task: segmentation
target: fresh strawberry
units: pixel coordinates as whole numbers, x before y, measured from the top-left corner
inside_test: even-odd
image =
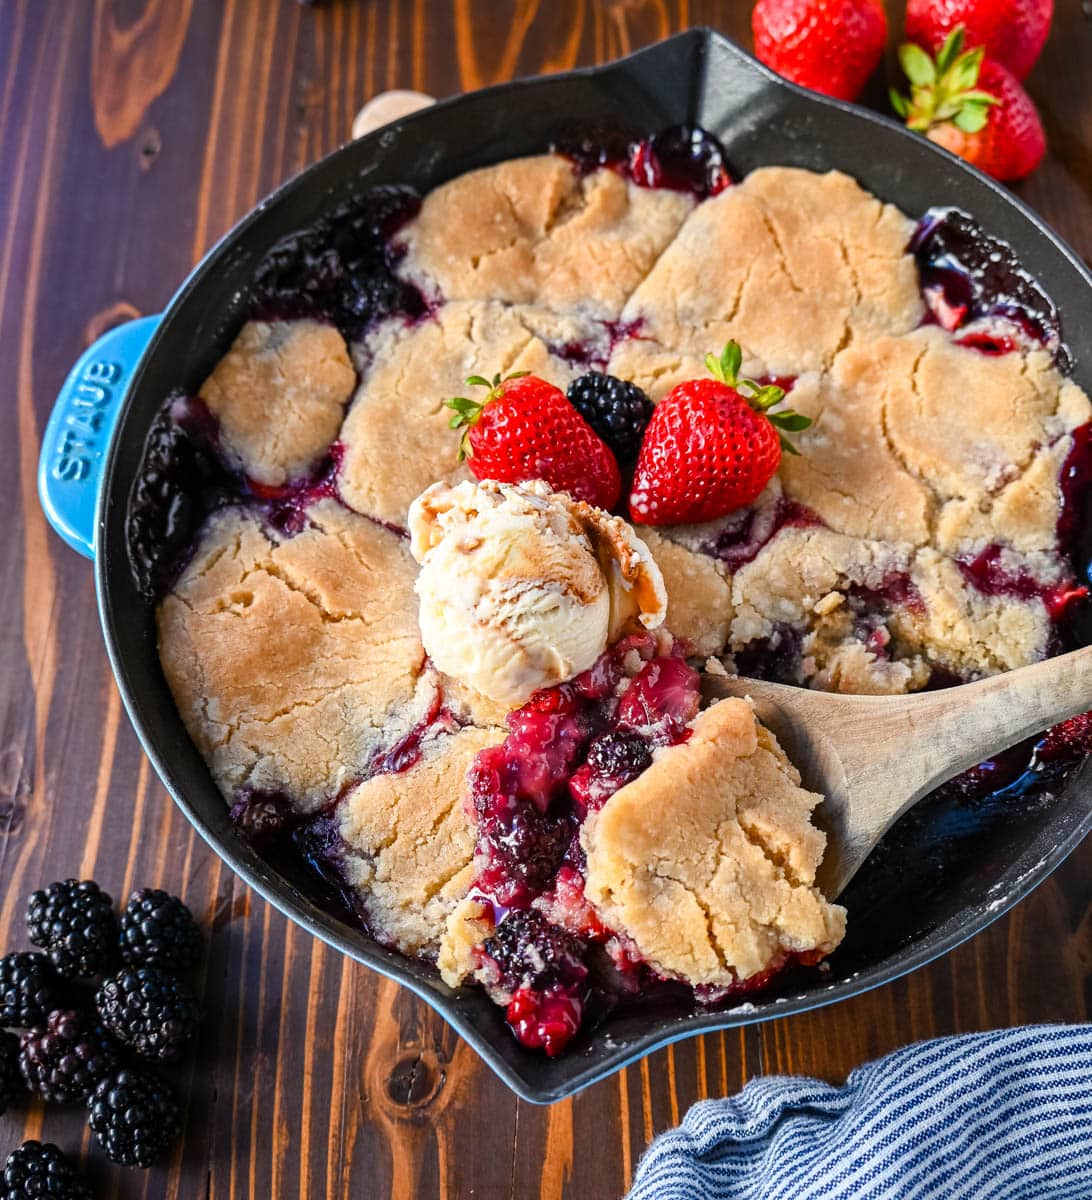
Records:
[[[1048,35],[1053,13],[1053,0],[908,0],[905,24],[906,37],[932,53],[940,49],[946,38],[958,27],[963,26],[966,44],[972,47],[982,47],[989,59],[1004,66],[1019,80],[1023,80],[1039,57]]]
[[[899,51],[900,62],[912,85],[909,99],[892,90],[891,104],[909,126],[996,178],[1005,181],[1023,178],[1040,164],[1046,149],[1044,133],[1035,105],[1014,76],[1003,66],[986,58],[981,47],[965,51],[963,29],[954,30],[933,59],[915,43],[904,44]]]
[[[810,419],[790,410],[770,411],[785,395],[782,388],[737,378],[742,357],[739,345],[730,341],[718,359],[710,353],[705,362],[713,378],[685,382],[675,387],[656,408],[647,427],[637,463],[629,504],[632,519],[638,524],[667,525],[713,520],[756,500],[778,468],[783,451],[797,453],[779,430],[799,431],[811,424]]]
[[[540,479],[580,500],[611,510],[619,500],[621,484],[618,465],[611,451],[558,388],[524,371],[488,380],[480,376],[469,376],[467,383],[488,389],[483,400],[456,397],[445,404],[454,410],[449,427],[464,429],[459,454],[477,478],[517,483]]]
[[[882,58],[887,38],[886,16],[881,0],[758,0],[752,13],[755,54],[765,64],[786,78],[804,87],[844,100],[855,100]]]

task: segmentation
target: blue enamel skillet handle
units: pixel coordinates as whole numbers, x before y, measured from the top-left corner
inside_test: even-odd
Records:
[[[104,462],[127,387],[161,317],[154,315],[135,319],[109,330],[86,350],[69,373],[55,403],[43,437],[38,470],[38,488],[41,505],[51,526],[69,546],[88,558],[94,558],[96,510]]]

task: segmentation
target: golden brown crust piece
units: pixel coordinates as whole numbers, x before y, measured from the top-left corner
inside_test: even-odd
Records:
[[[214,778],[229,801],[241,786],[283,792],[300,811],[312,811],[362,773],[376,751],[394,742],[422,718],[435,694],[435,682],[421,677],[425,656],[418,636],[413,581],[416,569],[402,541],[392,533],[328,500],[309,509],[309,526],[295,537],[282,539],[253,516],[233,509],[212,518],[187,569],[158,609],[159,652],[164,671],[190,735],[210,765]]]
[[[744,348],[745,366],[774,374],[795,374],[828,366],[844,346],[887,333],[907,332],[917,325],[923,315],[915,263],[907,248],[913,224],[893,206],[885,205],[839,171],[823,175],[793,168],[773,167],[754,171],[739,184],[698,206],[627,304],[622,318],[641,322],[640,336],[697,361],[732,338]]]
[[[1055,551],[1059,500],[1058,473],[1074,428],[1092,418],[1092,405],[1076,385],[1061,376],[1043,351],[989,356],[958,345],[937,327],[925,327],[902,337],[883,337],[851,347],[839,356],[829,376],[800,378],[791,394],[793,407],[816,420],[798,439],[799,457],[786,457],[780,470],[786,494],[813,509],[835,530],[856,536],[929,545],[948,555],[973,554],[992,542],[1026,553]]]
[[[198,393],[219,422],[222,444],[250,477],[263,484],[277,486],[309,474],[335,439],[357,379],[343,337],[333,326],[308,319],[247,323]]]
[[[386,942],[413,956],[437,949],[448,918],[471,884],[474,831],[463,806],[467,773],[477,752],[504,739],[503,729],[466,729],[426,741],[420,761],[405,771],[376,775],[353,788],[338,809],[339,829],[348,849],[343,867],[373,930]]]
[[[650,769],[618,792],[583,827],[581,839],[587,854],[586,895],[610,926],[629,935],[655,968],[694,984],[727,985],[764,971],[783,951],[831,951],[844,936],[845,910],[829,903],[813,885],[826,837],[809,820],[821,797],[800,787],[799,775],[745,700],[724,700],[697,717],[689,741],[657,752]]]
[[[638,535],[647,545],[662,574],[667,596],[667,624],[673,634],[686,645],[688,654],[704,657],[721,653],[725,646],[733,614],[730,582],[716,560],[705,554],[697,553],[674,541],[665,533],[646,527],[640,529]]]
[[[576,312],[600,319],[614,319],[693,207],[693,198],[679,193],[638,188],[614,171],[603,169],[581,177],[568,160],[554,154],[511,160],[465,174],[434,190],[425,198],[419,216],[404,232],[407,251],[401,271],[431,295],[450,300],[497,300]]]

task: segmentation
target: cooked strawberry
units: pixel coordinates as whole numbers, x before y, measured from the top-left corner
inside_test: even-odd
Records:
[[[1040,164],[1046,149],[1045,137],[1035,105],[1018,81],[1005,67],[985,57],[981,46],[964,52],[963,29],[957,29],[948,37],[934,59],[913,42],[900,47],[899,59],[912,85],[909,99],[891,91],[892,104],[909,126],[1001,181],[1023,178]]]
[[[1039,57],[1048,35],[1053,13],[1053,0],[908,0],[905,24],[906,38],[935,53],[956,28],[963,26],[966,44],[972,47],[982,47],[989,58],[1005,67],[1019,80],[1023,80]]]
[[[758,0],[752,14],[755,54],[761,61],[786,78],[807,88],[845,100],[855,100],[883,56],[888,29],[881,0]]]
[[[742,356],[738,344],[729,342],[719,359],[710,354],[705,362],[713,378],[684,382],[673,389],[656,408],[649,423],[639,455],[629,502],[632,519],[639,524],[668,525],[712,520],[753,502],[776,472],[783,452],[797,453],[779,430],[797,431],[806,428],[811,420],[790,410],[769,411],[785,398],[783,389],[774,385],[763,386],[738,376]]]
[[[472,375],[466,382],[488,390],[481,401],[460,397],[445,402],[455,412],[449,423],[452,429],[464,428],[458,458],[465,459],[476,478],[516,483],[542,479],[558,490],[605,509],[612,509],[619,499],[621,485],[618,465],[611,451],[558,388],[526,372],[515,372],[503,379],[498,375],[491,380]]]

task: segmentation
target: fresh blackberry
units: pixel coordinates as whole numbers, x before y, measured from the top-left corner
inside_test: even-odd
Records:
[[[193,1037],[199,1022],[199,1007],[189,990],[171,975],[156,966],[123,969],[105,980],[96,996],[96,1006],[106,1028],[121,1042],[146,1059],[168,1060],[177,1058],[182,1048]]]
[[[0,1029],[0,1115],[15,1103],[27,1091],[18,1066],[19,1039],[13,1034]]]
[[[13,952],[0,959],[0,1025],[24,1028],[44,1022],[47,1015],[57,1005],[60,982],[48,958],[40,952]]]
[[[124,1165],[147,1167],[164,1157],[181,1130],[179,1106],[169,1086],[157,1076],[144,1070],[124,1069],[101,1080],[88,1101],[89,1123],[103,1149],[112,1161]]]
[[[104,1031],[91,1016],[74,1010],[58,1010],[50,1014],[45,1025],[24,1032],[21,1039],[19,1066],[27,1086],[48,1101],[59,1102],[84,1099],[99,1080],[119,1066],[119,1054]]]
[[[28,1141],[8,1155],[0,1180],[0,1200],[93,1200],[92,1192],[57,1146],[51,1143]]]
[[[161,890],[144,888],[132,893],[120,919],[120,955],[129,964],[155,966],[174,971],[191,970],[199,962],[202,949],[201,933],[190,911],[182,901]]]
[[[30,940],[46,952],[59,973],[66,977],[91,976],[109,967],[116,946],[117,926],[112,899],[92,881],[69,880],[51,883],[46,889],[34,892],[28,901],[27,922]]]
[[[567,394],[571,403],[614,453],[620,465],[630,465],[636,460],[645,430],[653,413],[653,405],[647,396],[636,384],[599,372],[588,372],[570,383]]]

